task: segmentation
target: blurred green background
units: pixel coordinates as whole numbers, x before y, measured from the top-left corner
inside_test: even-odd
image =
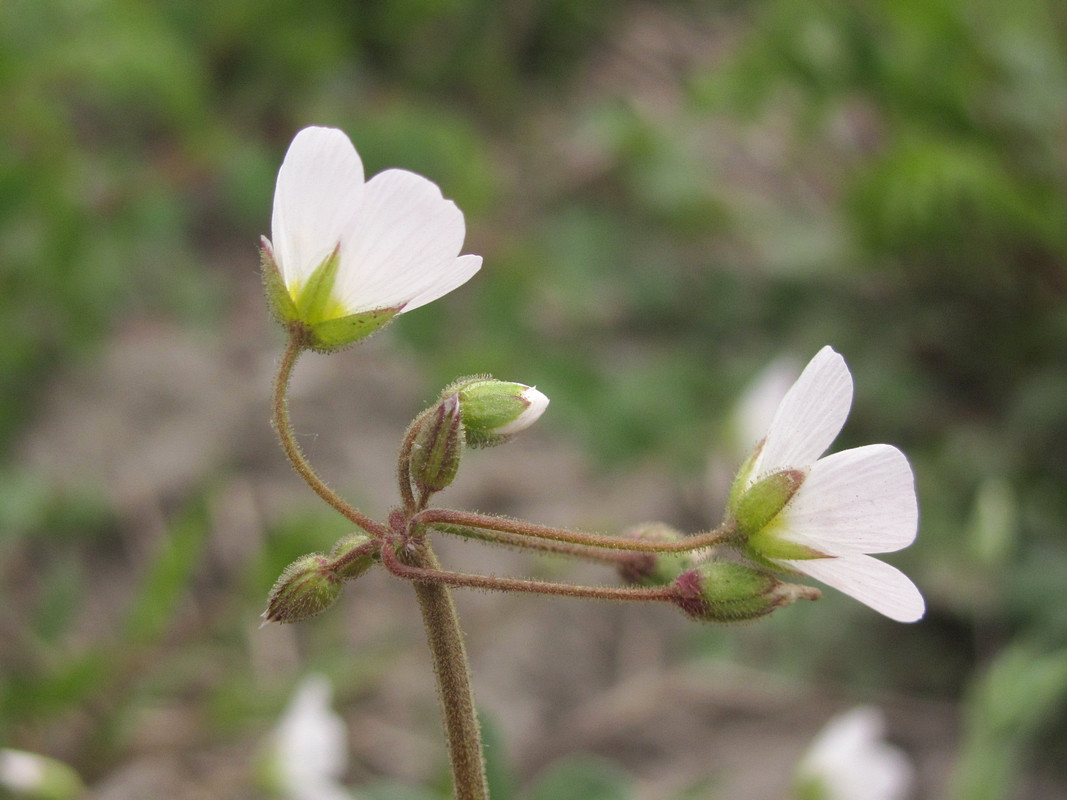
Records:
[[[0,579],[0,743],[60,756],[97,786],[131,762],[138,716],[160,708],[194,710],[184,747],[240,762],[283,707],[298,670],[250,682],[245,631],[280,567],[346,532],[308,502],[271,521],[259,544],[226,569],[217,566],[213,497],[249,465],[243,457],[210,464],[160,501],[151,520],[117,507],[108,492],[57,485],[28,456],[55,394],[147,330],[183,331],[204,347],[272,353],[279,342],[257,306],[256,237],[267,233],[275,173],[293,132],[308,124],[338,125],[352,137],[370,174],[398,165],[434,178],[467,214],[467,251],[485,256],[483,273],[453,296],[401,319],[376,353],[399,352],[418,367],[411,408],[458,375],[484,371],[536,384],[553,398],[547,433],[582,449],[594,471],[614,481],[651,465],[680,487],[673,522],[692,530],[714,523],[701,499],[709,455],[728,437],[723,421],[753,376],[782,353],[803,362],[828,342],[845,355],[857,382],[855,408],[837,448],[884,440],[902,447],[915,465],[922,513],[919,543],[893,559],[924,589],[930,612],[918,626],[895,626],[834,598],[745,629],[678,628],[678,660],[731,661],[848,699],[912,698],[949,708],[955,755],[919,796],[962,798],[1060,797],[1067,777],[1067,602],[1067,7],[1050,0],[934,0],[581,3],[577,2],[246,0],[201,5],[176,0],[5,0],[0,6]],[[351,653],[335,641],[345,620],[323,618],[296,635],[300,659],[339,680],[342,704],[371,694],[391,650]],[[249,388],[264,398],[249,425],[266,438],[268,379]],[[111,614],[88,625],[81,610],[103,592]],[[232,797],[260,795],[240,781]],[[714,786],[687,796],[716,798]]]

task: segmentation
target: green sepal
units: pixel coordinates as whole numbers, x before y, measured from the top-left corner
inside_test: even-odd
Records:
[[[339,305],[333,297],[333,289],[340,262],[340,251],[338,246],[312,273],[306,282],[298,287],[294,287],[295,303],[299,320],[310,326],[314,326],[326,320],[339,316]]]
[[[263,283],[271,313],[281,324],[288,326],[297,321],[299,317],[296,306],[285,284],[268,242],[264,240],[261,249],[261,270]]]
[[[437,405],[421,415],[417,423],[417,429],[410,456],[410,476],[420,491],[436,492],[448,487],[455,478],[462,458],[465,438],[461,417],[459,394],[453,393],[440,401]]]
[[[761,453],[765,443],[766,439],[759,441],[756,447],[739,469],[731,485],[728,501],[728,509],[732,510],[736,508],[744,491],[744,489],[755,468],[757,459]]]
[[[692,567],[693,561],[693,552],[658,552],[626,551],[620,558],[617,566],[620,576],[628,583],[643,586],[663,586],[671,583],[683,572]],[[624,537],[644,541],[659,543],[682,541],[684,535],[664,523],[650,522],[633,527],[625,532]]]
[[[817,589],[782,582],[769,573],[738,563],[723,561],[705,561],[680,575],[673,584],[676,593],[673,601],[688,615],[704,622],[735,623],[759,618],[798,599],[816,599],[821,595]]]
[[[786,470],[773,473],[761,479],[745,490],[736,498],[731,498],[730,512],[740,532],[750,537],[759,533],[778,515],[802,484],[806,476],[806,472],[802,470]]]
[[[772,563],[768,559],[783,560],[804,560],[829,557],[828,554],[780,537],[776,525],[772,522],[757,533],[749,536],[743,548],[744,552],[756,561],[769,565],[776,569],[781,569],[780,565]]]
[[[321,321],[307,326],[309,334],[309,347],[319,352],[328,353],[342,349],[370,335],[386,325],[400,312],[401,308],[378,309]]]
[[[301,557],[287,566],[269,593],[267,609],[262,615],[266,623],[271,622],[291,623],[305,620],[326,610],[338,599],[342,589],[342,581],[332,574],[329,559],[319,553],[313,553]]]
[[[526,387],[518,384],[510,383],[503,383],[498,386],[494,386],[495,392],[464,391],[460,394],[464,400],[464,412],[476,420],[477,428],[482,431],[489,431],[503,427],[515,420],[530,405],[520,397]]]
[[[264,239],[261,251],[262,277],[270,309],[273,315],[303,346],[321,353],[330,353],[344,348],[370,335],[383,327],[401,311],[402,307],[377,309],[343,316],[343,307],[332,295],[340,260],[337,248],[318,266],[306,283],[290,292],[284,281],[268,240]]]
[[[466,433],[466,446],[473,448],[485,448],[505,443],[511,436],[494,433],[498,429],[503,428],[517,419],[530,405],[522,396],[530,387],[518,383],[497,380],[490,375],[475,375],[457,379],[444,390],[442,397],[458,392],[461,401],[463,421]]]

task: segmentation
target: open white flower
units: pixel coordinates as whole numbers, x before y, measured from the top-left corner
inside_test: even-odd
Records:
[[[811,361],[780,403],[767,435],[739,474],[731,494],[731,509],[745,535],[739,545],[748,556],[776,568],[804,573],[849,595],[894,620],[908,623],[924,616],[924,600],[912,581],[897,569],[867,554],[897,551],[911,544],[916,537],[918,513],[913,474],[905,456],[896,448],[886,444],[869,445],[821,457],[840,431],[850,410],[853,388],[851,375],[841,355],[825,346]],[[745,505],[752,497],[758,513],[746,512],[759,523],[746,525]]]
[[[909,794],[914,778],[914,767],[903,752],[884,741],[885,723],[883,715],[876,707],[860,706],[833,718],[817,736],[797,767],[795,780],[798,797],[804,800],[904,800]]]
[[[262,240],[268,292],[276,314],[286,325],[298,324],[315,332],[310,345],[325,350],[340,348],[374,331],[394,316],[435,300],[466,282],[481,267],[481,256],[460,254],[466,232],[463,214],[452,201],[444,199],[438,186],[424,177],[399,169],[387,169],[365,182],[362,161],[346,134],[334,128],[310,127],[297,133],[278,173],[272,217],[272,240]]]

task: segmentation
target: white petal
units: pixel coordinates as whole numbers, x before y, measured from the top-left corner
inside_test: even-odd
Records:
[[[772,422],[753,479],[779,469],[801,467],[811,464],[828,448],[844,424],[851,405],[853,389],[851,375],[842,357],[827,345],[814,356],[779,405]]]
[[[912,544],[917,534],[918,512],[913,473],[905,456],[897,448],[884,444],[875,444],[836,453],[819,460],[811,468],[800,488],[772,524],[778,526],[782,537],[833,555],[853,553],[879,553],[895,551]]]
[[[493,434],[505,436],[517,433],[529,427],[537,421],[546,409],[550,401],[548,397],[534,387],[527,387],[520,396],[529,404],[514,420],[492,430]]]
[[[333,690],[328,679],[320,675],[310,675],[302,681],[283,716],[275,732],[277,755],[283,778],[292,787],[307,781],[320,781],[338,778],[345,771],[347,760],[347,728],[342,718],[333,710],[331,705]]]
[[[356,223],[346,234],[342,247],[337,293],[349,313],[371,309],[403,306],[417,300],[423,304],[443,295],[473,275],[480,263],[468,258],[456,264],[465,234],[463,214],[453,202],[444,199],[436,184],[411,172],[393,169],[378,174],[367,183],[363,207]]]
[[[804,573],[850,596],[886,616],[900,622],[915,622],[925,614],[925,603],[918,589],[908,577],[891,565],[866,555],[851,554],[835,558],[800,560],[782,560],[778,562],[787,568]]]
[[[872,706],[858,706],[845,713],[836,716],[827,724],[813,741],[802,762],[803,766],[811,768],[813,772],[836,771],[843,762],[854,762],[871,743],[881,740],[885,732],[885,720],[880,710]]]
[[[809,781],[816,781],[827,790],[827,797],[836,800],[902,800],[909,795],[914,776],[914,768],[903,752],[883,740],[885,726],[883,714],[875,707],[863,706],[853,709],[832,719],[819,734],[798,766],[798,774]]]
[[[436,276],[436,280],[412,299],[404,306],[403,311],[407,312],[433,301],[457,288],[467,282],[472,276],[478,272],[482,264],[482,256],[468,254],[456,258],[451,265],[446,265]]]
[[[364,190],[362,161],[347,136],[335,128],[309,127],[300,131],[292,141],[278,174],[272,217],[272,244],[275,257],[287,286],[303,283],[335,248],[360,212]]]

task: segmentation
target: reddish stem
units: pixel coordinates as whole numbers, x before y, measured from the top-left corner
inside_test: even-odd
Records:
[[[618,565],[631,557],[624,552],[538,539],[517,534],[486,529],[438,524],[430,526],[433,531],[501,546],[518,548],[556,555],[574,557],[611,565]]]
[[[309,486],[329,505],[366,532],[380,539],[390,534],[388,528],[365,515],[333,492],[317,474],[305,457],[295,439],[288,410],[287,392],[295,362],[305,347],[293,336],[283,354],[274,386],[272,405],[272,423],[283,449],[294,468]]]
[[[541,539],[586,547],[627,551],[652,552],[686,552],[723,543],[733,533],[733,529],[725,525],[713,531],[689,536],[675,542],[660,542],[584,533],[546,526],[508,518],[446,509],[431,508],[420,512],[412,518],[412,526],[453,525]]]
[[[646,588],[628,587],[600,587],[580,586],[532,580],[486,576],[413,566],[402,562],[388,543],[382,550],[382,563],[393,575],[420,583],[442,584],[447,586],[509,592],[519,592],[592,599],[675,602],[677,598],[675,590],[670,586]]]

